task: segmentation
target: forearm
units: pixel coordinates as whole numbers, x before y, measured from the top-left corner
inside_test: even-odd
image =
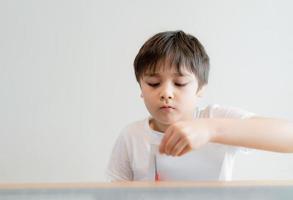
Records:
[[[283,120],[274,119],[266,118],[256,117],[249,119],[211,119],[211,130],[212,134],[211,141],[213,142],[232,145],[259,149],[271,151],[282,152],[293,152],[293,123]]]

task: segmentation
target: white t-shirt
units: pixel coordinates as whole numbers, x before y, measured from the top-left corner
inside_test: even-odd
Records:
[[[114,146],[110,160],[106,171],[109,181],[155,181],[155,163],[161,181],[190,181],[217,180],[231,180],[234,159],[236,151],[242,148],[233,146],[213,143],[209,143],[200,149],[192,151],[179,157],[173,157],[158,153],[158,146],[163,136],[162,133],[152,130],[149,125],[149,117],[145,120],[134,122],[123,129]],[[235,118],[242,119],[254,116],[254,114],[238,108],[230,107],[224,107],[216,105],[212,105],[200,110],[198,108],[195,113],[195,118]]]

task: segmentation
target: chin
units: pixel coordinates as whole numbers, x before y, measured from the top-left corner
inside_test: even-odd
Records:
[[[156,118],[156,120],[165,125],[170,125],[175,123],[179,121],[181,120],[178,118],[173,118],[175,117],[169,118],[163,117],[165,118],[160,117],[158,118]]]

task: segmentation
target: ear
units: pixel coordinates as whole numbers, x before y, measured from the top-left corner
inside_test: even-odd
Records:
[[[207,86],[208,85],[203,85],[200,90],[198,90],[196,94],[197,94],[198,97],[203,97],[204,94],[206,90]]]
[[[143,98],[143,94],[141,93],[140,97]]]

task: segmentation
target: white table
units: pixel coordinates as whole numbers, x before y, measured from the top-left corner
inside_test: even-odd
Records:
[[[0,200],[104,200],[117,200],[121,199],[130,200],[152,200],[150,199],[170,200],[174,199],[179,200],[197,199],[202,200],[208,199],[211,200],[215,199],[220,200],[248,200],[252,199],[259,200],[293,200],[293,181],[232,181],[230,182],[137,182],[103,183],[40,183],[6,184],[4,183],[0,184]]]

